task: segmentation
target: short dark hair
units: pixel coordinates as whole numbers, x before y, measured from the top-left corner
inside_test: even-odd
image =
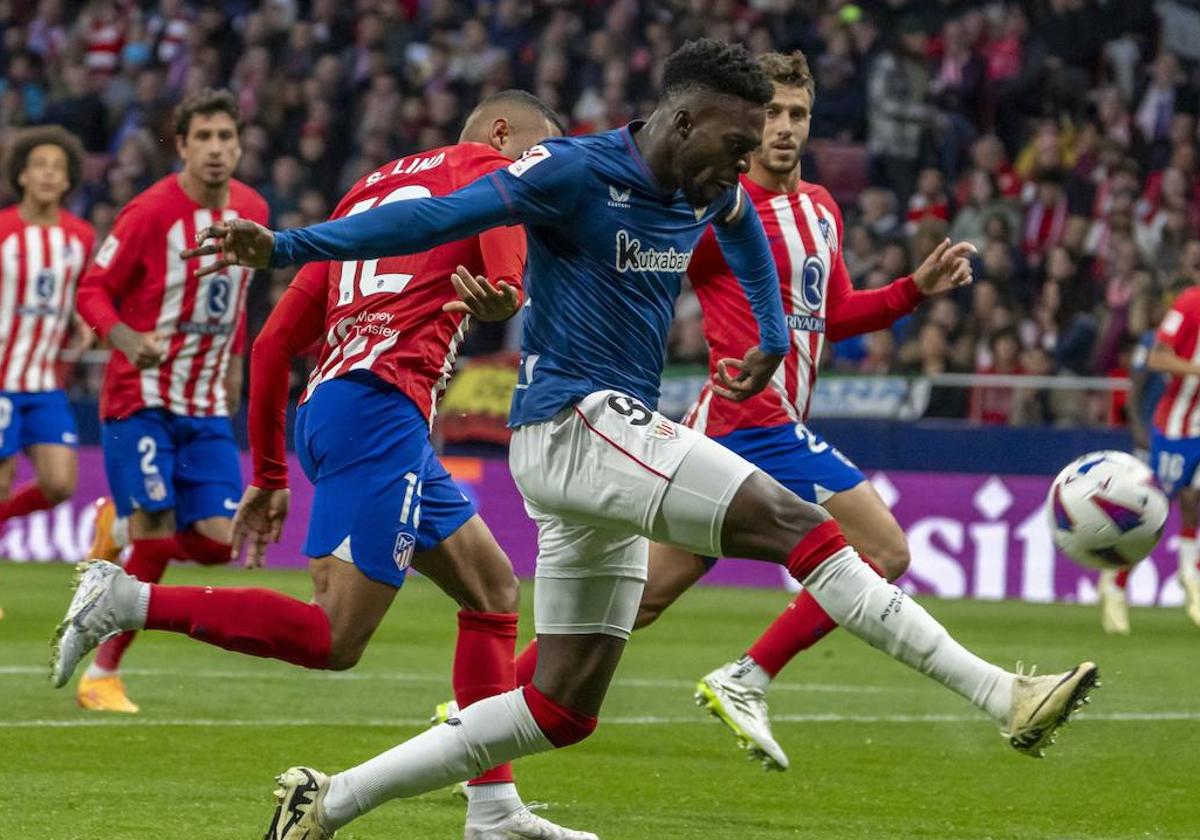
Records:
[[[766,105],[773,97],[773,87],[770,80],[746,48],[739,44],[731,44],[712,38],[701,38],[687,42],[667,58],[663,73],[663,90],[667,97],[695,87],[743,99],[759,105]]]
[[[192,118],[197,115],[210,115],[218,113],[226,113],[231,117],[240,132],[242,125],[240,110],[235,97],[229,90],[206,88],[185,98],[176,108],[174,114],[174,133],[178,136],[187,136]]]
[[[567,130],[558,113],[556,112],[542,100],[533,94],[523,90],[513,88],[499,91],[483,98],[471,113],[475,113],[489,105],[509,103],[526,107],[537,112],[542,116],[562,135],[566,134]]]
[[[761,55],[758,59],[759,66],[774,85],[801,88],[807,91],[811,99],[815,99],[815,81],[806,56],[802,51],[796,50],[789,53],[772,52]]]
[[[69,186],[68,191],[72,190],[81,182],[84,151],[78,138],[60,125],[44,125],[18,131],[10,143],[6,152],[3,165],[4,179],[10,190],[21,200],[24,196],[24,191],[19,182],[19,176],[27,166],[29,156],[36,147],[44,145],[53,145],[59,147],[67,157]]]

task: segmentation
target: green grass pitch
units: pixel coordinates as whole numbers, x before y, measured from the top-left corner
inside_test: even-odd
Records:
[[[1195,753],[1200,742],[1200,634],[1180,611],[1133,610],[1133,637],[1105,638],[1092,608],[933,601],[926,604],[960,640],[987,658],[1012,667],[1018,658],[1056,671],[1086,657],[1099,661],[1104,686],[1042,762],[1016,755],[966,702],[839,632],[785,670],[770,696],[777,735],[793,761],[791,771],[771,775],[745,760],[726,731],[692,706],[692,684],[709,669],[740,653],[787,599],[783,593],[699,588],[630,644],[596,735],[579,747],[518,762],[518,781],[526,799],[550,802],[546,816],[612,840],[803,838],[824,840],[1126,838],[1194,838],[1200,835]],[[435,703],[447,697],[454,630],[454,606],[423,579],[410,580],[358,668],[345,674],[317,673],[219,651],[178,635],[143,635],[126,658],[128,688],[144,711],[136,717],[102,716],[77,709],[70,689],[53,691],[46,680],[47,640],[68,599],[69,567],[0,564],[0,822],[4,840],[223,840],[260,837],[270,818],[272,775],[291,764],[306,763],[328,771],[347,767],[419,731]],[[441,790],[413,800],[390,803],[343,830],[338,840],[461,838],[463,805]],[[269,586],[306,598],[309,580],[301,573],[179,567],[169,571],[170,583]],[[523,632],[528,634],[531,587],[526,586]]]

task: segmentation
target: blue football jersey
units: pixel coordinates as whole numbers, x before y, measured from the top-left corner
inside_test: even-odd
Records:
[[[631,395],[653,409],[657,404],[668,330],[693,249],[711,220],[729,215],[738,199],[733,189],[707,208],[692,208],[677,190],[667,194],[657,185],[627,128],[586,137],[552,140],[530,150],[520,161],[491,175],[506,199],[525,207],[528,253],[521,367],[509,422],[514,426],[543,419],[597,390],[614,389]]]
[[[702,233],[712,221],[725,258],[742,284],[760,327],[760,344],[765,351],[782,355],[789,348],[776,269],[764,231],[752,204],[735,185],[707,207],[689,206],[681,191],[662,189],[633,140],[634,125],[586,137],[552,139],[531,148],[521,159],[447,196],[398,202],[313,227],[276,233],[271,265],[326,259],[367,259],[418,251],[504,224],[524,223],[528,239],[521,369],[510,416],[512,427],[544,420],[594,391],[619,390],[654,408],[657,404],[668,330],[683,277]]]

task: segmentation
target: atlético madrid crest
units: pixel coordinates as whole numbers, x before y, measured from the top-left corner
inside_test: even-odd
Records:
[[[822,217],[818,219],[818,227],[830,251],[833,252],[837,250],[837,235],[834,227],[826,218]]]

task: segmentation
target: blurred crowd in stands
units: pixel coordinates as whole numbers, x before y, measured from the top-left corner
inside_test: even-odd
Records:
[[[973,241],[978,249],[977,282],[959,295],[935,302],[890,330],[832,348],[829,372],[892,373],[980,372],[1120,376],[1128,369],[1131,348],[1157,321],[1175,289],[1200,281],[1200,135],[1200,0],[979,0],[663,0],[331,0],[251,2],[0,0],[0,138],[21,125],[56,122],[79,134],[89,154],[84,183],[71,202],[103,234],[124,202],[171,169],[174,155],[168,116],[181,95],[206,86],[227,86],[237,94],[246,122],[239,176],[266,196],[277,228],[319,222],[354,180],[396,156],[455,141],[463,117],[480,95],[511,86],[529,89],[561,112],[574,133],[609,129],[650,111],[664,58],[689,36],[710,35],[744,42],[754,51],[804,49],[816,73],[817,94],[805,177],[828,185],[846,212],[845,258],[857,286],[876,287],[912,270],[943,236]],[[1064,419],[1049,399],[1015,400],[1008,395],[946,407],[988,422],[1102,421],[1112,406],[1096,404]],[[684,294],[671,340],[671,362],[704,362],[705,350],[695,298]],[[256,285],[251,323],[260,322],[290,277],[281,271]],[[511,346],[513,329],[502,326],[475,333],[467,355]]]

